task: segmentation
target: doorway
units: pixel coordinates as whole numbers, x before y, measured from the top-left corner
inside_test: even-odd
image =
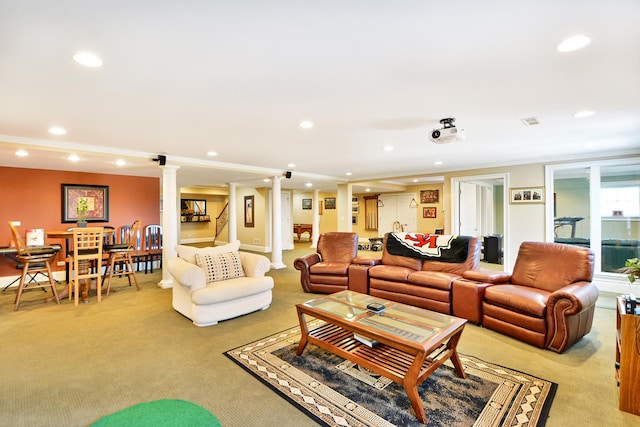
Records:
[[[508,242],[506,224],[508,202],[505,190],[508,179],[508,174],[495,174],[488,175],[452,178],[452,215],[451,222],[453,234],[472,236],[480,239],[484,247],[482,260],[496,264],[509,265],[508,254]]]

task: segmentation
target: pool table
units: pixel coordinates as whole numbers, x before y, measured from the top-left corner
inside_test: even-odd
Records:
[[[297,236],[299,242],[301,239],[301,234],[305,233],[306,231],[309,235],[309,241],[313,240],[312,239],[312,224],[294,224],[293,226],[293,230],[294,232]]]

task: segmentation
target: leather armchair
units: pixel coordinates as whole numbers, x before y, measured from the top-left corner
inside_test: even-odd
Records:
[[[591,330],[598,292],[597,287],[592,283],[594,266],[594,255],[589,248],[554,243],[532,242],[523,242],[520,247],[513,272],[510,277],[500,278],[506,282],[488,286],[484,292],[482,325],[539,347],[549,349],[559,353],[563,352]]]
[[[297,258],[294,262],[294,267],[301,272],[300,279],[302,287],[305,292],[322,293],[333,293],[348,289],[348,271],[352,261],[357,255],[357,249],[358,238],[356,233],[340,232],[329,232],[320,234],[318,241],[316,253]]]

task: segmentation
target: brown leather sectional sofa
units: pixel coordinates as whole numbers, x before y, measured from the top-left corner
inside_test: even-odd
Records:
[[[448,314],[452,313],[452,288],[454,280],[462,278],[464,271],[478,269],[481,247],[480,240],[474,237],[469,239],[466,257],[462,262],[445,262],[433,260],[424,260],[407,256],[393,255],[389,252],[387,242],[390,235],[386,234],[383,243],[383,250],[381,259],[373,261],[365,258],[356,258],[352,263],[361,266],[366,266],[367,274],[356,274],[357,268],[350,269],[349,288],[361,292],[382,298]]]
[[[306,292],[330,293],[347,289],[464,318],[538,347],[562,353],[591,330],[599,289],[592,283],[594,256],[589,248],[553,243],[525,242],[521,245],[513,273],[480,269],[479,264],[481,246],[478,238],[469,238],[466,258],[460,262],[444,262],[390,254],[387,245],[388,234],[384,239],[382,258],[365,258],[355,256],[350,244],[358,245],[352,233],[326,233],[325,238],[319,238],[318,251],[325,255],[313,254],[296,260],[294,264],[301,272],[301,283]]]

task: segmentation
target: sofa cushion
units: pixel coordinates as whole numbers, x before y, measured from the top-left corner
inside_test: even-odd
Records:
[[[416,285],[430,287],[447,291],[451,290],[451,287],[454,280],[460,277],[460,276],[448,273],[435,271],[416,271],[418,272],[411,273],[408,278],[408,282]]]
[[[374,266],[369,269],[369,276],[372,278],[384,279],[384,280],[400,282],[406,282],[409,275],[416,271],[413,269],[399,266],[382,264]]]
[[[237,240],[228,244],[224,245],[209,247],[200,248],[192,246],[182,245],[178,245],[175,247],[179,257],[192,264],[196,264],[195,254],[208,255],[212,255],[231,252],[238,252],[240,245],[240,241]]]
[[[540,318],[545,318],[547,303],[550,293],[544,290],[525,286],[521,286],[508,284],[498,285],[489,286],[485,291],[484,299],[485,303],[503,307],[509,310],[516,311]]]
[[[339,275],[346,276],[350,265],[350,263],[336,262],[326,262],[322,261],[313,265],[309,268],[311,274],[332,275]]]
[[[242,266],[240,257],[238,251],[211,255],[195,254],[196,264],[205,271],[207,284],[208,283],[231,279],[245,276]]]

